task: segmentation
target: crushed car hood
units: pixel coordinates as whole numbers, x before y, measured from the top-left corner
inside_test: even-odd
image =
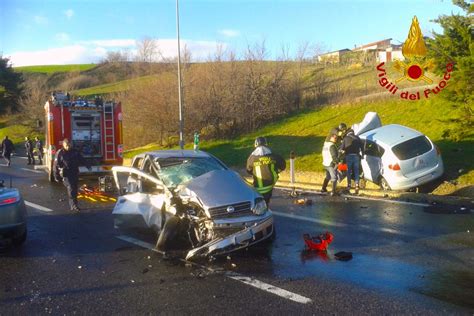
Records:
[[[229,170],[214,170],[193,179],[185,184],[178,187],[179,193],[197,197],[203,205],[203,207],[208,208],[232,204],[245,201],[249,201],[253,204],[254,200],[258,195],[251,187],[246,184],[242,178],[233,171]]]
[[[354,131],[355,135],[360,135],[365,132],[369,131],[382,126],[380,118],[376,112],[367,112],[362,122],[354,124],[352,128]]]

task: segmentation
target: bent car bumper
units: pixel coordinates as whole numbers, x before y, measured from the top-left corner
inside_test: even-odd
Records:
[[[187,260],[192,258],[209,256],[210,255],[220,255],[231,252],[254,245],[270,237],[273,233],[274,229],[273,220],[273,216],[269,216],[263,221],[254,223],[253,225],[226,237],[215,239],[202,246],[189,251],[186,257]]]

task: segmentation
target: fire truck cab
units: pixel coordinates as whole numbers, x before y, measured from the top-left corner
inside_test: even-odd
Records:
[[[122,128],[122,117],[121,104],[113,101],[105,101],[97,97],[93,100],[73,99],[69,94],[54,92],[44,106],[46,117],[46,129],[44,162],[50,181],[54,181],[53,165],[56,153],[62,146],[62,140],[66,138],[72,141],[73,147],[80,152],[89,161],[92,168],[90,172],[84,167],[80,167],[80,174],[93,174],[109,172],[114,165],[122,165],[123,161]]]

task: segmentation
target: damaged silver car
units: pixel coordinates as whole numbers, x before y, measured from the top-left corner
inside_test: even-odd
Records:
[[[273,216],[262,197],[235,172],[226,167],[219,159],[203,151],[179,150],[165,150],[145,153],[135,156],[130,167],[117,166],[112,169],[117,186],[121,193],[113,210],[114,223],[116,228],[146,228],[156,230],[158,238],[157,248],[166,251],[179,247],[187,250],[186,259],[220,255],[251,246],[272,239],[274,234]]]

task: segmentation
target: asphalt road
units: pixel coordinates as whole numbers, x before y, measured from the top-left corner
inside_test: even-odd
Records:
[[[28,240],[21,248],[0,250],[0,315],[35,314],[255,314],[259,313],[284,314],[460,314],[473,315],[474,308],[474,205],[461,209],[441,206],[425,207],[414,205],[313,195],[304,195],[314,203],[309,206],[298,205],[283,191],[277,191],[271,203],[275,216],[277,239],[267,248],[251,249],[213,260],[194,263],[165,259],[153,249],[155,237],[145,232],[121,232],[114,230],[111,214],[112,204],[81,201],[84,210],[78,214],[69,213],[64,186],[47,182],[45,173],[31,169],[21,158],[15,158],[11,167],[0,166],[0,177],[18,187],[29,204]],[[332,232],[335,238],[326,255],[305,251],[303,233],[319,234],[326,231]],[[340,250],[354,253],[351,261],[337,261],[333,255]]]

